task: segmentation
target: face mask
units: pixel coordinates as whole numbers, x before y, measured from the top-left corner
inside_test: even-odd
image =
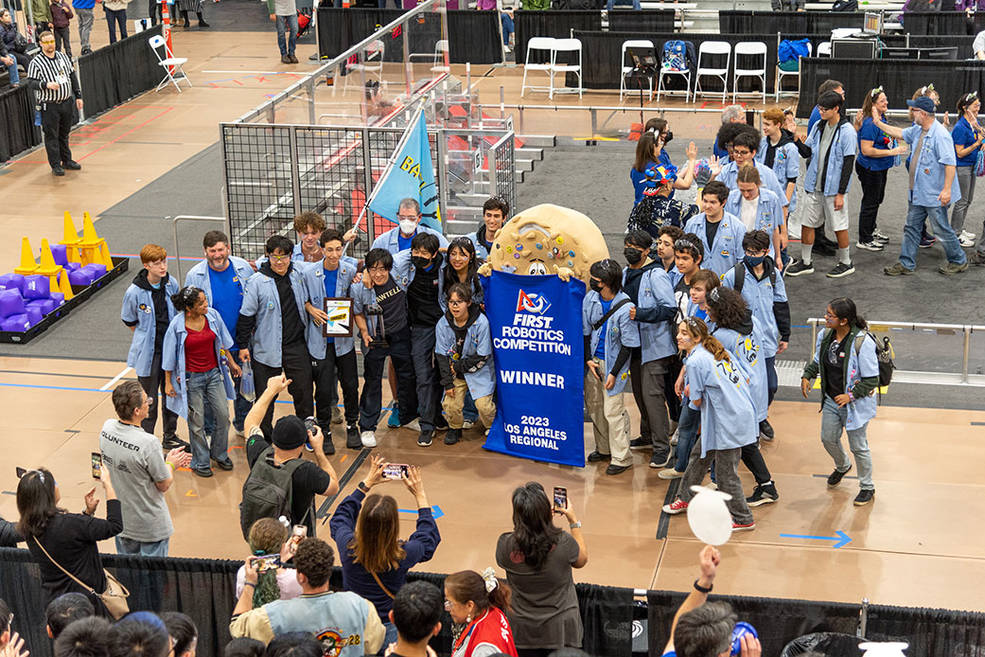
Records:
[[[668,130],[664,137],[663,136],[663,141],[664,145],[668,144],[672,141],[673,137],[673,132]]]
[[[407,234],[411,234],[415,232],[418,223],[414,220],[404,219],[399,220],[399,226],[402,233]]]
[[[590,279],[590,287],[592,291],[600,292],[602,287],[601,282],[594,279]]]
[[[744,262],[751,267],[755,267],[761,265],[765,261],[765,256],[754,257],[747,255],[744,258]]]
[[[636,249],[630,248],[624,248],[624,256],[627,262],[631,265],[637,264],[642,260],[643,256],[643,252]]]
[[[411,260],[414,265],[419,269],[423,269],[427,267],[431,264],[431,259],[420,256],[412,256]]]

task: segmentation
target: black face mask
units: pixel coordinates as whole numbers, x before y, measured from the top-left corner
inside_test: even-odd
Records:
[[[592,291],[600,292],[602,288],[602,285],[600,281],[591,278],[589,284]]]
[[[673,139],[673,132],[668,130],[663,137],[663,141],[664,145],[669,144]]]
[[[626,260],[630,265],[634,265],[639,263],[643,259],[644,253],[637,249],[636,248],[625,248],[623,253]]]
[[[412,263],[419,269],[424,269],[431,265],[431,259],[420,256],[412,256],[411,259]]]

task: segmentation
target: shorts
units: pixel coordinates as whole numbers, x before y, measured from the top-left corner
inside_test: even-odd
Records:
[[[847,231],[849,227],[849,217],[847,209],[847,198],[841,210],[834,210],[834,204],[835,196],[825,196],[819,192],[805,193],[802,200],[802,210],[800,218],[803,227],[814,228],[820,228],[824,226],[826,219],[834,231]]]

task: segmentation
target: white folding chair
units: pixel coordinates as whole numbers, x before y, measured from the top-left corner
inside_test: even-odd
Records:
[[[762,42],[740,42],[735,45],[734,52],[734,62],[735,66],[733,76],[733,102],[735,102],[738,92],[738,82],[740,78],[749,77],[759,79],[762,85],[762,101],[766,102],[766,77],[767,45]],[[739,68],[740,56],[761,58],[757,68]]]
[[[665,76],[678,75],[684,78],[685,82],[685,102],[690,102],[691,78],[691,72],[690,68],[678,69],[665,68],[664,62],[661,61],[658,75],[657,94],[657,101],[659,102],[661,95],[665,92],[669,94],[677,92],[665,90],[663,85]]]
[[[449,41],[443,39],[436,42],[433,63],[430,71],[433,73],[447,73],[450,71],[450,67],[445,64],[446,60],[445,54],[449,51]]]
[[[777,65],[775,82],[776,88],[775,100],[778,102],[781,95],[799,95],[800,85],[800,79],[801,61],[802,57],[798,57],[796,71],[784,71]],[[788,91],[786,92],[782,91],[782,80],[786,77],[797,77],[797,92],[792,92]],[[808,52],[807,56],[810,57],[812,53],[812,44],[808,40],[807,47]]]
[[[570,89],[565,86],[567,72],[575,72],[578,80],[577,93],[581,99],[583,93],[582,76],[582,44],[580,40],[575,38],[567,38],[565,39],[555,39],[551,59],[551,77],[550,81],[551,87],[549,98],[553,98],[554,93],[574,93],[576,89]],[[557,59],[558,53],[577,53],[577,64],[565,63],[558,63]],[[559,73],[562,83],[561,87],[555,87],[554,82]]]
[[[523,77],[521,87],[521,98],[527,88],[536,91],[546,91],[551,94],[553,87],[553,52],[556,39],[552,37],[531,37],[527,43]],[[550,85],[545,87],[526,84],[527,75],[528,71],[544,71],[548,76]],[[545,53],[547,57],[547,63],[531,62],[531,55],[534,51]]]
[[[620,65],[621,65],[620,88],[620,102],[626,90],[625,83],[625,78],[635,67],[626,65],[626,60],[628,49],[632,48],[643,49],[655,49],[651,40],[629,40],[623,42],[621,52]],[[653,83],[652,78],[648,81],[649,93],[649,98],[652,102],[653,96]]]
[[[383,61],[385,49],[385,45],[382,40],[378,39],[368,44],[365,49],[363,55],[362,62],[346,63],[345,65],[347,73],[343,87],[343,93],[347,88],[352,74],[361,71],[367,74],[375,76],[378,82],[382,83]]]
[[[699,48],[697,69],[695,77],[695,86],[694,97],[706,94],[701,88],[701,77],[708,76],[719,79],[723,83],[722,98],[723,105],[727,95],[727,78],[732,49],[728,42],[716,41],[704,41]],[[712,66],[705,66],[708,57],[721,57],[723,54],[725,58],[724,67]],[[711,92],[716,94],[719,92]]]
[[[817,52],[818,57],[831,57],[831,41],[820,43]]]
[[[164,38],[158,34],[149,38],[148,42],[159,62],[159,65],[164,68],[166,75],[157,86],[155,91],[159,92],[161,88],[170,83],[173,84],[180,94],[181,91],[179,83],[182,80],[186,81],[191,88],[192,84],[191,81],[183,70],[183,66],[189,59],[181,57],[174,57]],[[163,48],[165,57],[162,57],[159,49]]]

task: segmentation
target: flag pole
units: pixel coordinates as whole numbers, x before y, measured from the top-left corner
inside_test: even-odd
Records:
[[[372,201],[374,201],[379,191],[390,174],[396,162],[396,158],[402,149],[410,135],[424,109],[424,97],[418,100],[418,108],[401,138],[388,159],[382,175],[373,190],[372,194],[367,198],[359,215],[349,232],[355,233],[363,219],[367,214],[368,209]],[[347,242],[343,248],[343,255],[345,255],[350,242]],[[368,172],[371,180],[372,172]]]

